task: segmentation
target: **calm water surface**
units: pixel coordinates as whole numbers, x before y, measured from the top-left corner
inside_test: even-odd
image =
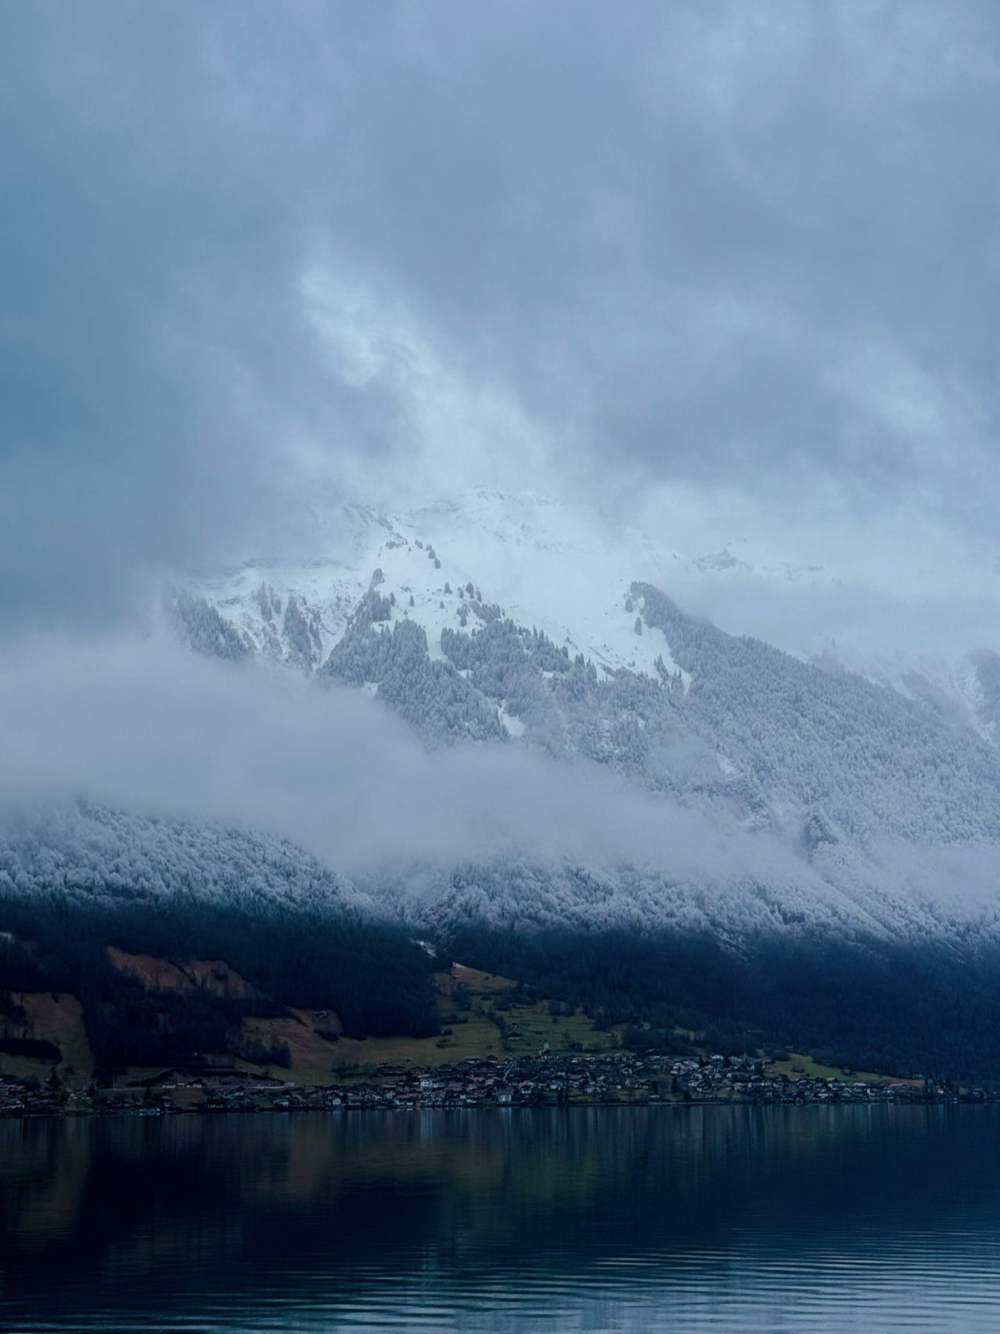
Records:
[[[376,1331],[380,1330],[545,1331],[994,1331],[1000,1328],[1000,1108],[605,1108],[599,1109],[231,1116],[0,1123],[0,1329],[35,1334],[45,1331]]]

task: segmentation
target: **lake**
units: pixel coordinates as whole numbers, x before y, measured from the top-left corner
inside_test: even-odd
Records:
[[[0,1123],[0,1329],[32,1334],[44,1331],[382,1331],[726,1331],[993,1331],[1000,1325],[1000,1107],[672,1107],[279,1114],[9,1121]]]

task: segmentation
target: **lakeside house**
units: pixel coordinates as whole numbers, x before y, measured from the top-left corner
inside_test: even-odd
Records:
[[[55,1078],[44,1088],[40,1081],[0,1075],[0,1116],[121,1113],[330,1110],[396,1110],[482,1106],[517,1107],[691,1103],[813,1104],[995,1101],[1000,1095],[979,1086],[961,1089],[937,1081],[867,1081],[802,1073],[796,1078],[749,1057],[681,1057],[662,1055],[548,1053],[536,1056],[466,1058],[457,1063],[428,1068],[383,1064],[331,1085],[301,1086],[266,1074],[219,1066],[169,1070],[122,1086],[66,1091]]]

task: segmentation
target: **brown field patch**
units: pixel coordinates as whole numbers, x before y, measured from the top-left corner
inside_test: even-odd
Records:
[[[244,999],[261,995],[257,989],[222,960],[194,960],[178,965],[180,971],[193,983],[196,988],[216,996],[232,999]]]
[[[451,976],[456,982],[465,986],[471,991],[482,995],[505,990],[517,986],[517,982],[513,979],[488,973],[456,962],[451,969]],[[437,976],[448,977],[448,973]]]
[[[194,960],[181,963],[148,954],[133,954],[109,945],[105,954],[116,968],[133,976],[150,989],[174,989],[191,993],[203,992],[219,998],[244,999],[262,994],[223,960]]]
[[[69,1069],[79,1079],[89,1079],[93,1072],[94,1060],[86,1034],[80,1002],[75,996],[65,993],[13,993],[13,1001],[26,1011],[30,1036],[52,1042],[61,1052],[62,1060],[58,1068],[64,1076]],[[4,1057],[4,1066],[14,1073],[38,1074],[41,1069],[50,1069],[50,1064],[32,1060],[24,1062],[24,1072],[14,1068],[18,1058]]]
[[[294,1010],[290,1016],[247,1017],[243,1020],[240,1030],[242,1034],[265,1043],[284,1043],[288,1048],[291,1059],[291,1067],[272,1066],[270,1071],[278,1077],[305,1084],[325,1084],[331,1081],[333,1064],[337,1058],[340,1042],[322,1035],[329,1033],[339,1033],[341,1027],[338,1017],[331,1011]]]
[[[112,946],[107,946],[105,953],[109,960],[119,971],[129,974],[149,988],[154,989],[168,989],[191,990],[195,985],[185,976],[177,966],[168,960],[146,954],[133,954]]]

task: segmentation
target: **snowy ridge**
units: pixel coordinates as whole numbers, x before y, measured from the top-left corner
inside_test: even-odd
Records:
[[[842,838],[999,836],[997,757],[992,747],[1000,703],[1000,658],[987,652],[954,663],[948,659],[858,661],[854,673],[830,653],[812,664],[756,641],[735,638],[682,611],[662,590],[684,581],[698,564],[630,529],[611,542],[595,515],[539,496],[479,488],[392,519],[368,506],[350,505],[316,512],[314,539],[329,553],[306,564],[254,561],[174,602],[179,627],[192,646],[221,657],[257,652],[324,678],[333,677],[377,695],[433,742],[503,737],[542,749],[558,760],[579,756],[611,767],[655,791],[722,810],[742,828],[772,828],[794,838],[819,808]]]
[[[656,633],[645,640],[635,633],[635,614],[625,610],[629,587],[637,577],[666,571],[681,558],[669,548],[659,548],[635,535],[618,547],[582,525],[579,514],[541,496],[503,493],[479,488],[454,499],[389,518],[371,507],[343,504],[316,516],[316,539],[333,553],[305,564],[259,559],[200,584],[197,590],[242,634],[252,650],[314,671],[344,635],[352,610],[376,580],[381,594],[394,600],[390,620],[413,619],[426,631],[431,657],[440,654],[441,631],[480,623],[468,605],[473,599],[496,605],[518,624],[538,629],[573,655],[581,653],[605,674],[625,667],[652,676],[657,657],[675,671],[667,643]]]
[[[736,940],[758,932],[820,931],[867,939],[995,938],[999,914],[995,885],[1000,867],[1000,757],[993,743],[1000,704],[1000,658],[984,653],[963,662],[883,660],[855,673],[830,656],[813,663],[755,639],[733,636],[682,609],[667,593],[700,565],[629,530],[613,541],[581,512],[536,496],[478,489],[392,519],[361,505],[322,512],[315,521],[327,536],[322,559],[298,565],[258,561],[173,601],[179,627],[193,648],[227,658],[255,652],[373,695],[409,723],[431,748],[477,742],[528,747],[560,763],[604,767],[700,824],[652,861],[580,867],[568,845],[561,861],[541,867],[515,848],[506,869],[485,863],[458,884],[439,866],[426,880],[427,921],[479,914],[494,922],[656,925]],[[743,578],[743,566],[724,554],[708,562],[713,576]],[[735,838],[727,856],[713,861],[712,849]],[[407,885],[410,873],[397,866],[393,876]]]
[[[658,657],[672,673],[679,667],[662,635],[636,636],[635,617],[625,607],[632,582],[647,582],[690,606],[698,606],[703,592],[733,608],[760,603],[763,589],[794,590],[799,599],[830,592],[843,583],[846,573],[828,562],[775,560],[774,553],[745,537],[735,537],[715,549],[683,552],[665,531],[654,538],[636,528],[612,522],[593,509],[528,492],[475,487],[425,506],[390,514],[370,504],[314,504],[302,528],[309,559],[255,558],[238,568],[203,579],[195,589],[235,628],[248,649],[314,673],[345,634],[351,614],[378,570],[380,590],[392,600],[391,621],[413,619],[426,631],[430,656],[440,658],[441,631],[478,624],[466,589],[471,581],[476,599],[498,607],[518,625],[538,629],[573,656],[581,652],[604,677],[622,667],[655,678]],[[819,665],[845,668],[931,706],[992,742],[1000,676],[968,645],[942,645],[934,652],[889,653],[861,640],[836,640],[791,616],[782,636],[764,635],[785,651]]]
[[[967,654],[951,655],[945,653],[871,654],[842,649],[835,653],[818,654],[812,659],[817,665],[850,670],[909,699],[922,701],[954,726],[971,729],[985,741],[997,745],[997,705],[1000,700],[1000,673],[997,669],[998,655],[983,648]]]

